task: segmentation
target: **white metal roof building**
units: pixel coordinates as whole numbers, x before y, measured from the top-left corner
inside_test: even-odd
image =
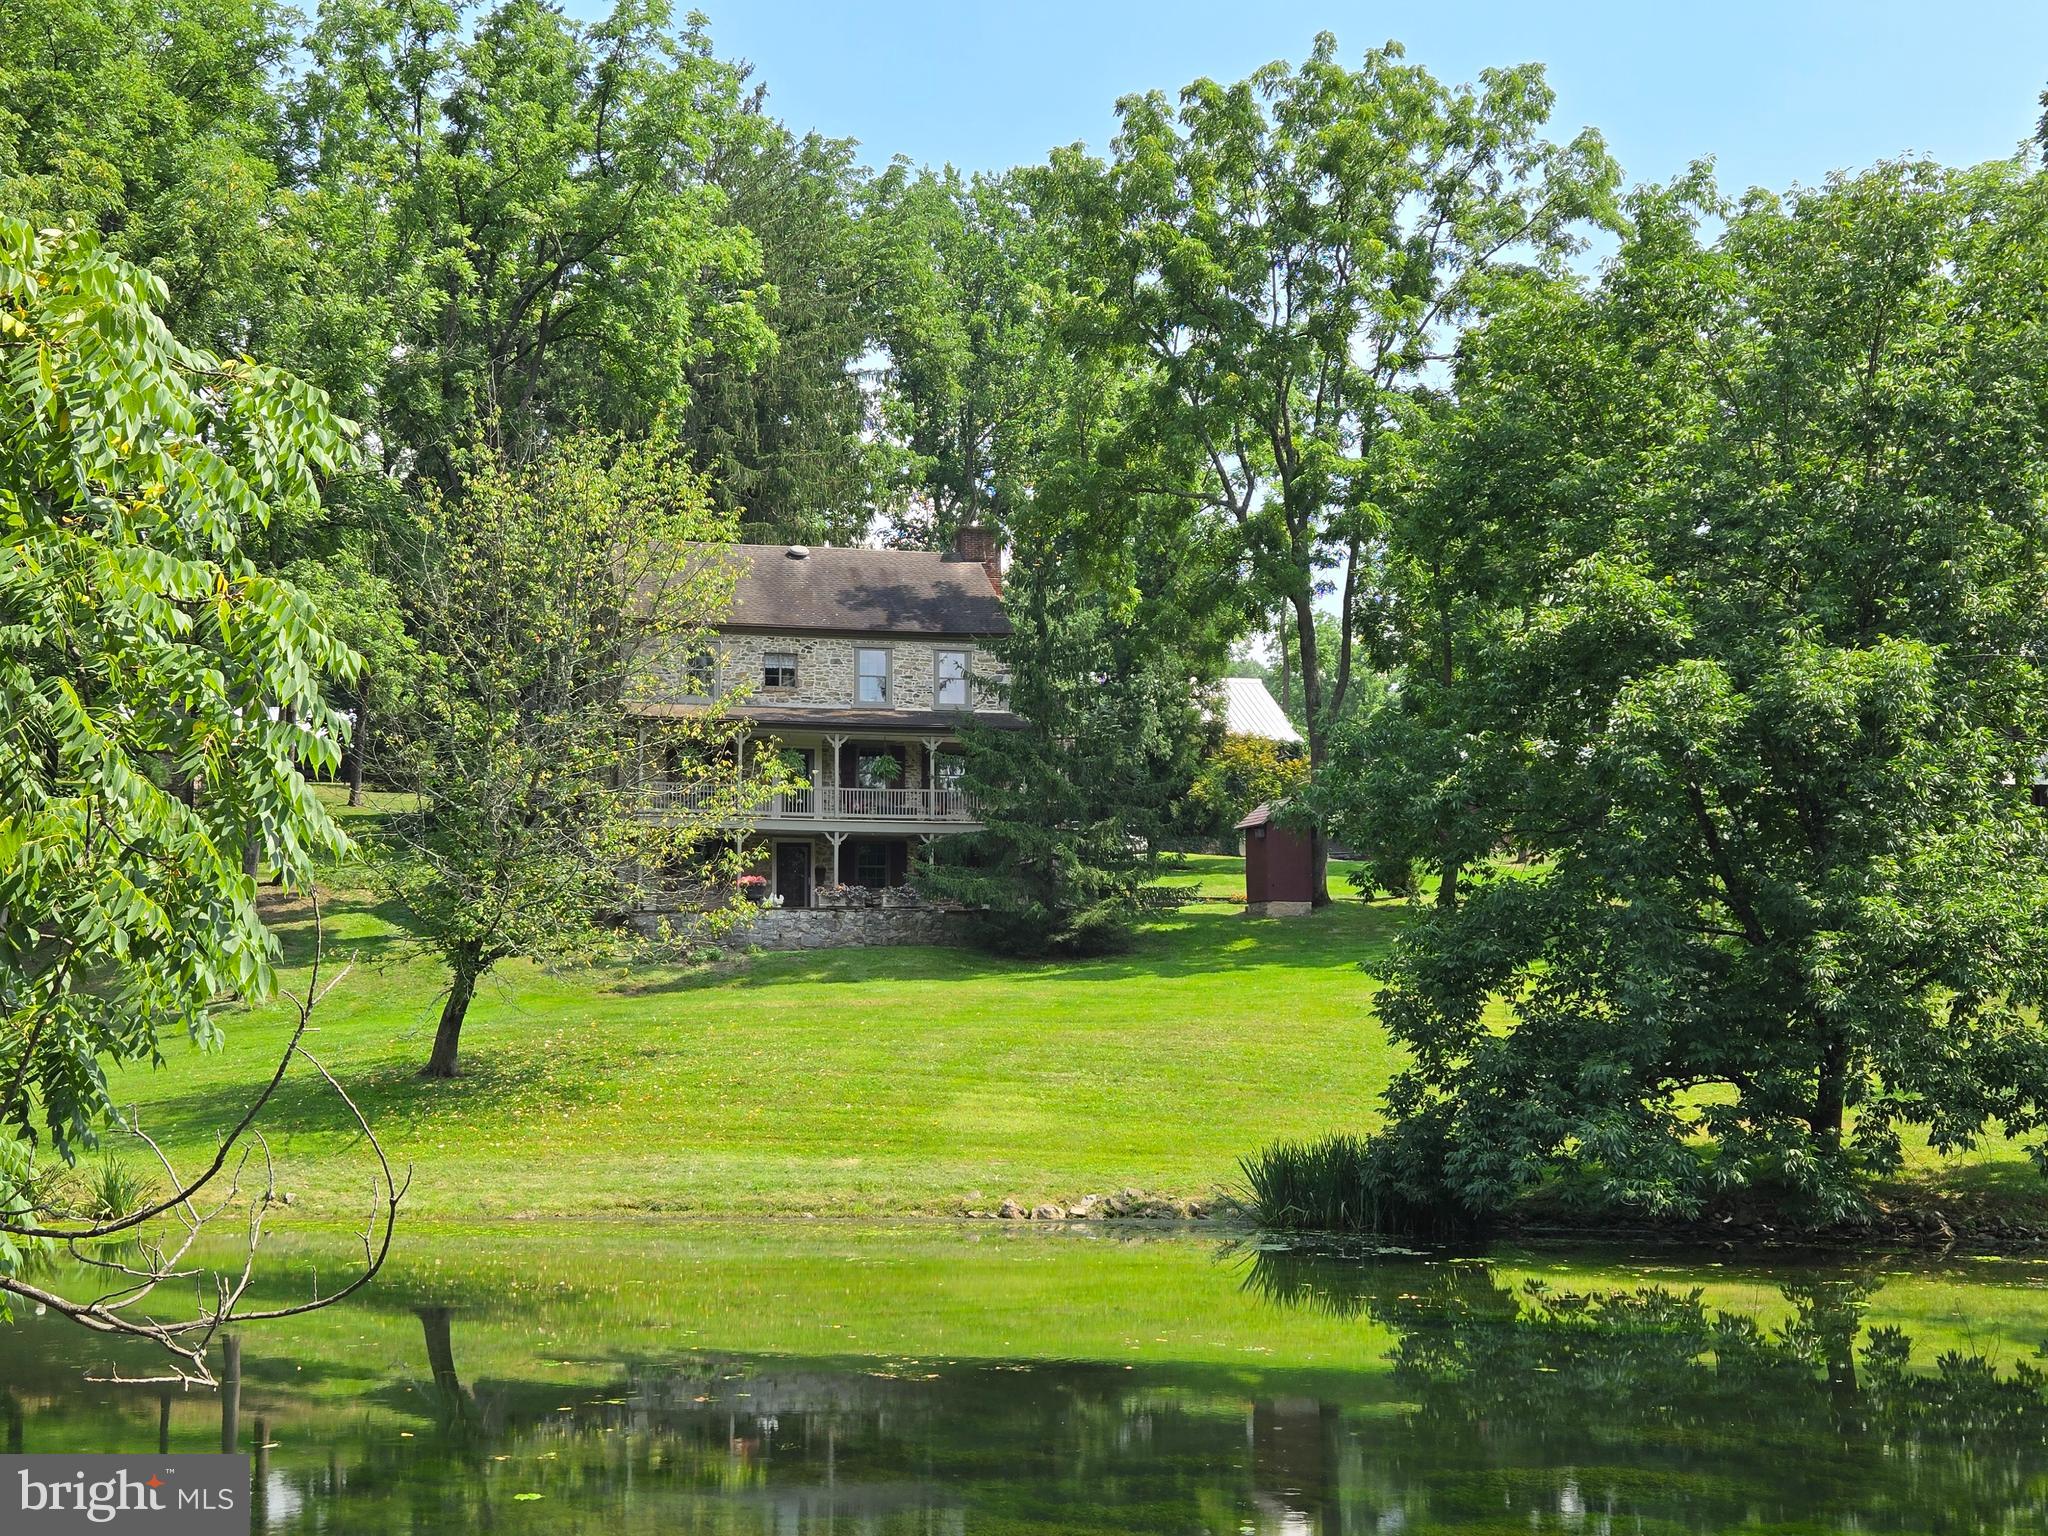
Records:
[[[1221,700],[1225,729],[1228,734],[1263,738],[1286,744],[1299,744],[1303,739],[1271,694],[1263,680],[1251,677],[1226,677],[1220,680]]]

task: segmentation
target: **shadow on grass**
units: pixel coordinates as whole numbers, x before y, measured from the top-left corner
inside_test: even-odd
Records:
[[[418,934],[412,914],[396,900],[381,900],[368,891],[332,888],[322,885],[319,906],[324,950],[329,959],[349,954],[372,966],[407,958],[418,952]],[[313,903],[306,893],[268,890],[259,894],[259,913],[280,944],[280,965],[295,969],[310,965],[317,945]]]
[[[1976,1219],[2003,1214],[2038,1220],[2048,1215],[2048,1182],[2025,1153],[2015,1146],[2008,1156],[1963,1162],[1947,1161],[1916,1169],[1882,1182],[1875,1191],[1880,1197],[1922,1206],[1938,1201]]]
[[[718,964],[681,975],[616,986],[620,995],[638,996],[728,988],[749,989],[791,983],[822,985],[929,981],[949,983],[993,980],[1105,982],[1172,979],[1273,971],[1323,972],[1356,968],[1383,958],[1408,919],[1406,906],[1342,901],[1308,917],[1289,919],[1250,918],[1235,909],[1185,909],[1153,919],[1142,928],[1131,951],[1086,959],[1021,959],[968,948],[921,946],[760,953],[743,962]]]
[[[540,1050],[476,1050],[466,1059],[462,1076],[447,1081],[421,1078],[431,1037],[420,1040],[416,1054],[368,1063],[337,1062],[322,1054],[321,1061],[340,1079],[397,1163],[404,1161],[404,1144],[393,1136],[428,1121],[465,1118],[472,1110],[500,1117],[510,1101],[532,1109],[583,1103],[599,1083],[558,1055]],[[261,1087],[256,1056],[251,1053],[250,1077],[152,1098],[144,1115],[144,1128],[161,1142],[208,1147],[240,1119]],[[294,1136],[337,1136],[347,1148],[362,1142],[355,1119],[330,1088],[306,1063],[296,1061],[259,1118],[257,1129]],[[276,1062],[272,1056],[261,1061],[262,1081]]]

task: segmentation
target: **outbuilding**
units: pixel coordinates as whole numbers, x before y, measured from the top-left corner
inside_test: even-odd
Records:
[[[1261,804],[1235,826],[1242,833],[1248,916],[1306,916],[1312,909],[1314,889],[1314,849],[1310,833],[1283,825],[1276,818],[1279,805]]]

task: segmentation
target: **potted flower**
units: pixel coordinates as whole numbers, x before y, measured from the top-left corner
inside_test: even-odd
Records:
[[[738,890],[744,899],[758,905],[765,904],[768,896],[768,880],[762,875],[749,873],[738,878],[737,884]]]

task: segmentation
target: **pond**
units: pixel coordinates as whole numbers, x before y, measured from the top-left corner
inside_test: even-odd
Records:
[[[1208,1236],[948,1225],[794,1223],[525,1228],[408,1237],[387,1276],[355,1303],[242,1335],[233,1390],[218,1394],[103,1385],[104,1346],[51,1318],[0,1328],[0,1404],[8,1450],[247,1450],[255,1454],[257,1529],[338,1533],[1274,1532],[2011,1532],[2048,1530],[2048,1384],[2037,1371],[2048,1330],[2048,1263],[2024,1260],[1851,1260],[1742,1266],[1696,1255],[1502,1250],[1485,1255],[1336,1257],[1229,1246]],[[293,1286],[339,1272],[339,1244],[300,1234],[267,1250]]]

